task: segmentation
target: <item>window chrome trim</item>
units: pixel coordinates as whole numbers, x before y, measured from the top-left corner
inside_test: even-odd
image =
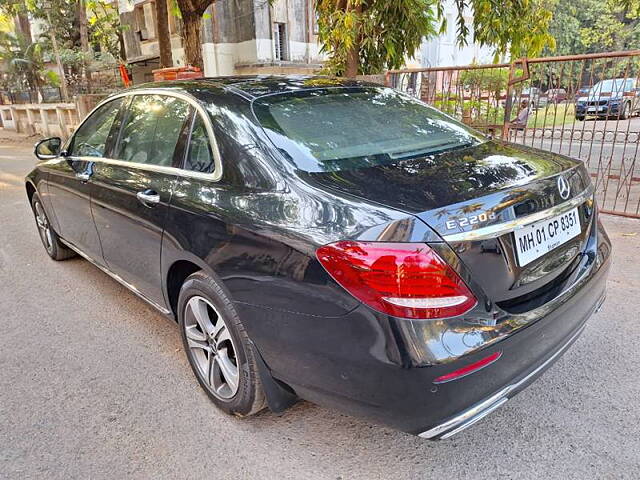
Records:
[[[460,242],[491,239],[507,234],[524,227],[526,225],[540,221],[553,216],[559,215],[580,205],[592,197],[594,192],[593,183],[587,187],[587,188],[577,195],[567,201],[544,210],[525,216],[511,220],[464,232],[443,235],[443,239],[447,242]]]
[[[161,166],[152,164],[132,162],[114,159],[99,157],[86,157],[69,155],[70,157],[85,161],[95,161],[145,170],[184,176],[212,181],[219,181],[223,172],[221,158],[210,118],[206,111],[199,101],[189,94],[160,88],[144,88],[127,91],[112,95],[102,101],[92,109],[78,126],[71,137],[66,143],[65,148],[70,144],[76,133],[92,114],[98,109],[107,103],[121,97],[130,97],[138,95],[159,95],[168,96],[180,99],[186,102],[193,107],[203,120],[208,136],[214,159],[214,171],[211,173],[205,173],[193,171],[182,168]]]

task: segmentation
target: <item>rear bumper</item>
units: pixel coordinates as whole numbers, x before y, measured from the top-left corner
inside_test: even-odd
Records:
[[[446,438],[473,424],[497,408],[533,381],[566,351],[583,330],[587,320],[600,305],[604,297],[609,266],[610,242],[599,225],[599,234],[594,237],[584,275],[563,295],[536,310],[507,318],[505,322],[518,326],[514,330],[466,354],[439,363],[427,365],[421,362],[429,350],[432,358],[443,352],[451,352],[480,337],[484,327],[470,328],[467,333],[438,330],[433,322],[418,322],[384,316],[362,306],[340,317],[315,317],[280,311],[270,311],[244,304],[237,304],[248,332],[275,378],[287,384],[302,398],[430,439]],[[502,353],[499,360],[474,373],[447,383],[433,383],[438,377],[483,359],[496,352]]]
[[[497,392],[478,403],[462,411],[458,414],[435,426],[419,434],[420,437],[433,440],[449,438],[474,424],[495,410],[502,405],[510,398],[525,388],[531,383],[557,360],[570,346],[579,336],[583,331],[586,325],[584,322],[577,331],[557,350],[550,356],[519,380],[509,384]],[[603,295],[600,304],[605,300]]]

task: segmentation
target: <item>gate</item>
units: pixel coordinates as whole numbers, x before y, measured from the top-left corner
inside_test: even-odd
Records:
[[[386,74],[386,84],[415,96],[488,135],[508,141],[566,155],[584,162],[594,182],[601,212],[640,218],[640,164],[638,160],[640,140],[640,50],[629,51],[516,60],[511,63],[391,70]]]

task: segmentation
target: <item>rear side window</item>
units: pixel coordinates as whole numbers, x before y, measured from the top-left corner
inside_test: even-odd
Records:
[[[107,141],[111,128],[121,106],[123,98],[118,98],[107,103],[99,108],[83,123],[74,136],[72,145],[70,149],[70,155],[74,156],[103,157],[105,150]]]
[[[190,140],[185,167],[188,170],[205,173],[211,173],[214,169],[214,160],[208,134],[202,117],[196,113]]]
[[[122,130],[114,158],[135,163],[150,164],[165,166],[173,166],[173,157],[179,137],[185,121],[189,115],[190,108],[188,103],[178,98],[159,95],[135,95],[131,103]]]

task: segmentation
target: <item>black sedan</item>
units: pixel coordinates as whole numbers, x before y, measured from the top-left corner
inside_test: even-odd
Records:
[[[449,437],[487,415],[532,381],[566,350],[604,299],[611,244],[599,220],[591,180],[583,164],[565,157],[490,140],[417,100],[379,85],[319,77],[227,77],[147,85],[114,95],[99,105],[64,144],[57,137],[39,142],[34,153],[42,160],[26,178],[26,188],[44,248],[56,261],[80,254],[179,324],[187,357],[199,382],[217,406],[232,415],[248,416],[268,407],[278,413],[301,397],[432,439]]]

